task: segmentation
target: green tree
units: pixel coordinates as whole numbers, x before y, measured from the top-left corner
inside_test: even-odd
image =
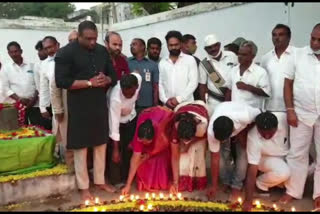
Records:
[[[142,15],[145,10],[149,15],[153,14],[158,13],[170,10],[175,8],[174,7],[170,2],[136,2],[131,4],[134,6],[132,8],[132,12],[136,15]]]
[[[0,18],[4,18],[13,19],[19,18],[21,16],[35,16],[42,17],[55,18],[59,18],[66,19],[68,14],[73,12],[75,11],[75,7],[73,4],[69,3],[62,2],[52,3],[33,3],[29,2],[23,3],[2,2],[1,4],[0,2]]]

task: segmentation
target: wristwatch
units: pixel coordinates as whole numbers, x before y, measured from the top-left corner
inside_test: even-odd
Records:
[[[87,84],[89,88],[92,88],[92,82],[88,80],[87,83]]]

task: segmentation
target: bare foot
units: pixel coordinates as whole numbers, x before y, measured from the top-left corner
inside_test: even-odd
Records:
[[[279,201],[280,203],[285,204],[290,203],[294,198],[286,193],[279,199]]]
[[[104,190],[108,192],[113,193],[117,192],[117,189],[113,186],[109,184],[102,184],[100,185],[96,184],[96,188],[97,187],[102,190]]]
[[[90,189],[80,189],[79,192],[80,190],[81,200],[84,201],[88,200],[92,200],[94,199],[89,190]]]
[[[230,198],[229,196],[229,201],[233,202],[238,200],[238,198],[242,196],[242,194],[241,190],[240,190],[233,188],[232,187]]]

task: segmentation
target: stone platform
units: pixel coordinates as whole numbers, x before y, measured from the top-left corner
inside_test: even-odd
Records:
[[[29,200],[45,199],[45,198],[56,195],[62,195],[67,194],[72,191],[76,190],[76,183],[74,174],[63,174],[61,175],[55,175],[40,177],[26,179],[13,182],[8,182],[0,183],[0,205],[6,205],[6,204],[23,202]]]

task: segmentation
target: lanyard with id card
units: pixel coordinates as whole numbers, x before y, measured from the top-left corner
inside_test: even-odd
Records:
[[[150,73],[149,69],[144,69],[145,77],[145,81],[147,82],[151,82],[151,71]]]

